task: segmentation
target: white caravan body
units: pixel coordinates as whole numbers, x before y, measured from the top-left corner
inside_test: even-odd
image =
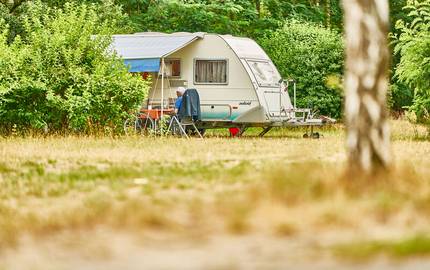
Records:
[[[148,32],[129,35],[113,35],[113,48],[116,52],[130,67],[130,72],[145,72],[152,76],[152,84],[148,97],[148,101],[152,107],[157,106],[168,107],[176,97],[176,89],[181,86],[189,89],[194,88],[199,92],[202,116],[202,122],[210,123],[213,127],[230,125],[267,126],[276,123],[297,123],[294,119],[297,111],[293,106],[288,93],[277,69],[271,60],[261,47],[252,39],[227,35],[199,33],[177,33],[169,34]],[[171,65],[176,65],[173,72]]]

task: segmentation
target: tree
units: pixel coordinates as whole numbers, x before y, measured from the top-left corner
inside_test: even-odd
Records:
[[[414,90],[413,103],[410,109],[416,114],[417,118],[420,122],[425,122],[430,123],[430,0],[422,0],[418,1],[410,1],[406,8],[409,12],[409,16],[410,22],[403,20],[398,21],[396,29],[400,33],[395,36],[395,52],[400,58],[398,65],[396,67],[395,73],[398,79]]]
[[[390,164],[390,139],[386,105],[386,96],[388,85],[389,52],[387,42],[389,22],[389,8],[387,0],[344,0],[346,43],[347,60],[346,65],[346,102],[345,107],[348,133],[347,138],[347,145],[349,157],[349,168],[355,172],[374,173],[388,168]]]
[[[263,47],[275,64],[284,78],[292,78],[296,79],[298,84],[297,101],[297,105],[302,108],[309,107],[318,110],[320,114],[336,118],[341,118],[342,101],[343,97],[341,80],[343,71],[344,49],[341,35],[335,31],[323,27],[317,24],[296,21],[292,20],[286,22],[283,28],[269,33],[258,39],[259,44]]]
[[[68,3],[62,8],[50,8],[38,1],[29,3],[24,22],[26,38],[16,37],[11,43],[7,42],[7,27],[0,19],[0,101],[0,130],[7,133],[16,127],[21,131],[34,130],[49,130],[53,132],[99,132],[109,129],[109,131],[122,131],[122,124],[129,111],[135,110],[146,96],[148,85],[139,77],[129,74],[123,62],[114,55],[107,53],[111,41],[110,35],[122,29],[123,14],[108,2],[103,5]]]
[[[340,3],[340,0],[293,0],[289,1],[279,0],[267,0],[263,2],[269,13],[272,18],[279,20],[291,19],[291,18],[318,23],[324,25],[328,28],[332,28],[340,31],[342,27],[342,11]]]

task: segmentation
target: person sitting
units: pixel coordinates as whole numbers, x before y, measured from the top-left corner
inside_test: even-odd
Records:
[[[182,104],[182,101],[183,95],[186,89],[183,87],[178,87],[178,88],[176,92],[177,96],[177,100],[175,102],[175,113],[177,114]]]

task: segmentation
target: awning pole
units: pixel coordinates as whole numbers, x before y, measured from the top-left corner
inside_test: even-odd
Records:
[[[161,91],[161,119],[163,118],[164,104],[164,58],[161,59],[161,66],[162,64],[161,68],[162,74]]]

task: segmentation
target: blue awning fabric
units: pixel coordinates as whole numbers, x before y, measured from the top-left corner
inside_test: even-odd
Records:
[[[160,59],[158,58],[155,58],[151,59],[124,59],[124,61],[125,65],[129,67],[129,72],[158,72],[160,68]]]

